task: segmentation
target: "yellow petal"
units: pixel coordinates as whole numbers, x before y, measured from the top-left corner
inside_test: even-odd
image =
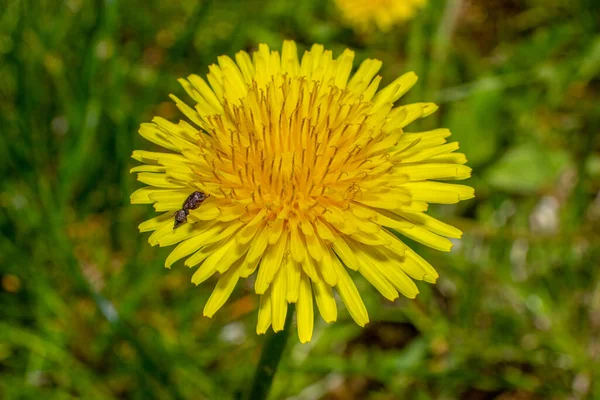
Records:
[[[361,262],[360,266],[359,271],[381,294],[389,300],[392,301],[398,298],[398,294],[396,290],[380,271],[373,265],[371,263],[368,259],[361,255],[359,259]]]
[[[386,237],[390,240],[390,244],[384,247],[380,247],[377,249],[385,249],[388,255],[386,257],[394,258],[396,260],[403,260],[407,246],[395,235],[390,232],[386,229],[382,229],[382,235]]]
[[[413,194],[413,200],[428,201],[420,199],[427,198],[427,192],[442,193],[446,193],[451,194],[459,201],[470,199],[474,197],[474,189],[468,186],[441,182],[423,181],[421,182],[410,182],[403,185],[409,192]]]
[[[365,218],[356,216],[355,211],[349,212],[345,213],[346,221],[356,227],[358,231],[361,231],[367,233],[376,233],[379,231],[380,227],[376,224]],[[365,207],[360,207],[364,210],[372,210],[371,208]],[[358,208],[355,206],[355,210]]]
[[[252,80],[255,74],[255,70],[250,57],[247,52],[241,51],[235,54],[236,61],[241,71],[243,76],[246,83],[251,83]]]
[[[165,131],[161,130],[158,126],[152,123],[142,123],[138,131],[141,136],[150,141],[160,146],[170,150],[177,151],[180,149],[171,143]]]
[[[328,246],[323,249],[323,256],[321,261],[319,270],[325,281],[328,285],[333,286],[337,285],[337,275],[335,269],[333,265],[333,258],[336,257],[332,252]]]
[[[324,282],[313,282],[313,288],[315,295],[317,306],[322,317],[325,322],[330,323],[336,321],[337,317],[337,308],[332,289],[329,285]]]
[[[417,225],[413,225],[413,226],[409,228],[397,229],[397,233],[398,232],[407,237],[432,248],[442,251],[450,251],[453,245],[451,241],[428,230]]]
[[[364,91],[369,85],[371,81],[375,76],[381,67],[382,63],[381,61],[373,59],[365,59],[360,65],[358,69],[355,73],[351,78],[347,86],[347,89],[352,92],[359,94]]]
[[[206,243],[208,244],[228,238],[235,234],[237,237],[238,230],[243,226],[242,222],[238,221],[233,223],[226,223],[218,224],[224,228],[215,235],[206,239]],[[214,221],[203,222],[209,225]]]
[[[300,282],[299,293],[297,304],[297,321],[299,338],[301,343],[305,343],[311,341],[314,324],[314,319],[313,300],[310,281],[306,275],[302,273]]]
[[[271,295],[270,290],[264,294],[260,296],[260,302],[258,315],[257,328],[256,330],[257,334],[264,334],[271,325],[272,317]]]
[[[411,279],[402,271],[400,262],[387,258],[379,258],[372,250],[374,249],[363,248],[363,255],[366,261],[375,269],[403,295],[409,298],[415,298],[419,291],[412,279]]]
[[[197,75],[189,75],[188,80],[201,95],[204,99],[215,111],[221,113],[223,109],[221,104],[214,92],[206,82],[204,79]]]
[[[370,219],[374,217],[378,213],[373,209],[374,208],[361,206],[360,204],[354,203],[349,204],[352,214],[355,216],[362,219]]]
[[[275,244],[279,239],[283,231],[284,225],[284,220],[280,219],[276,219],[270,227],[269,244]]]
[[[144,172],[153,172],[162,173],[166,172],[166,167],[158,165],[143,165],[135,167],[134,167],[130,169],[129,173]]]
[[[370,322],[366,308],[354,283],[342,265],[339,261],[334,260],[334,264],[338,277],[338,282],[336,288],[342,300],[346,306],[350,314],[358,325],[363,326]]]
[[[217,272],[223,273],[231,263],[236,262],[242,257],[246,254],[250,246],[250,243],[240,244],[236,242],[232,247],[229,252],[226,253],[223,258],[220,262],[217,268]],[[247,277],[253,273],[255,269],[257,264],[253,265],[250,269],[249,266],[244,264],[246,268],[241,268],[240,275],[242,277]]]
[[[160,247],[170,246],[171,245],[176,244],[184,240],[203,232],[212,226],[217,222],[215,221],[204,221],[201,223],[193,223],[189,222],[175,229],[170,230],[159,238],[157,240]]]
[[[144,222],[138,225],[139,232],[145,232],[155,230],[161,226],[164,226],[167,221],[173,221],[173,213],[168,212],[160,215]]]
[[[331,242],[335,241],[335,236],[332,231],[332,230],[328,225],[327,223],[318,218],[315,221],[316,231],[318,235],[321,239],[326,240]]]
[[[250,241],[254,238],[257,233],[261,232],[264,228],[264,224],[248,224],[242,228],[236,238],[237,241],[242,244]]]
[[[261,258],[260,258],[255,261],[249,264],[244,259],[244,265],[239,275],[243,278],[247,278],[254,273],[260,264],[261,260]]]
[[[293,258],[297,263],[302,263],[304,259],[307,255],[306,246],[304,239],[304,236],[299,233],[297,228],[295,224],[290,224],[290,251]]]
[[[279,268],[271,285],[271,295],[272,317],[272,325],[275,332],[281,331],[284,327],[288,309],[288,305],[286,300],[287,284],[287,276],[286,272],[283,268]]]
[[[219,221],[226,222],[233,221],[238,219],[243,216],[246,212],[246,207],[242,205],[232,205],[234,206],[220,208],[220,213],[218,217],[217,217]]]
[[[196,103],[201,102],[205,102],[205,101],[200,94],[196,89],[189,81],[179,77],[178,81],[182,87],[183,87],[186,92]]]
[[[435,156],[429,159],[430,162],[440,163],[455,164],[464,164],[468,161],[465,155],[461,153],[449,153],[451,154],[447,154],[436,156]]]
[[[387,209],[394,209],[400,205],[409,203],[412,200],[409,194],[399,188],[398,190],[375,193],[370,192],[368,193],[364,193],[355,199],[356,202],[372,207]]]
[[[372,246],[385,245],[390,245],[390,240],[380,232],[376,234],[370,234],[363,232],[357,232],[359,233],[351,234],[351,238],[358,242]]]
[[[230,296],[239,279],[239,270],[242,262],[239,262],[220,277],[215,288],[212,293],[205,306],[203,311],[203,315],[210,318],[223,306]]]
[[[292,76],[296,76],[299,70],[299,66],[297,50],[296,45],[294,41],[287,40],[283,42],[282,50],[282,54],[281,58],[282,64],[282,69],[284,73],[288,73]]]
[[[415,162],[421,162],[432,158],[433,157],[453,152],[459,148],[457,141],[452,143],[446,144],[424,149],[407,156],[401,158],[404,163]]]
[[[304,273],[309,276],[311,280],[316,281],[320,280],[320,278],[317,271],[318,265],[317,265],[315,260],[307,254],[306,254],[303,262],[299,263],[301,266]]]
[[[191,268],[197,265],[205,260],[221,247],[220,246],[226,242],[226,240],[221,240],[223,241],[216,242],[210,245],[206,245],[202,247],[186,260],[184,264],[188,267]]]
[[[373,109],[378,109],[383,103],[393,103],[397,100],[412,88],[418,79],[417,75],[413,72],[409,72],[404,74],[379,91],[373,99]]]
[[[354,220],[345,218],[347,213],[339,212],[331,207],[327,209],[332,212],[326,212],[323,216],[329,224],[339,231],[346,235],[350,235],[358,231],[358,227],[354,224]]]
[[[435,163],[428,163],[426,164],[408,165],[395,167],[395,171],[401,173],[408,175],[412,181],[421,181],[431,179],[448,179],[459,180],[469,178],[471,175],[471,168],[463,165],[459,165]]]
[[[439,275],[435,269],[425,260],[416,253],[412,249],[408,248],[405,254],[406,254],[407,262],[413,262],[418,264],[422,268],[426,271],[426,275],[422,279],[430,283],[435,283]]]
[[[218,208],[216,203],[209,202],[207,198],[199,208],[194,210],[190,210],[188,218],[199,220],[203,220],[203,221],[216,219],[220,216],[220,212]]]
[[[160,159],[170,160],[175,163],[178,163],[182,165],[187,165],[189,162],[185,157],[180,154],[175,154],[160,152],[153,152],[141,150],[136,150],[132,152],[132,157],[138,161],[150,164],[156,163]]]
[[[401,229],[411,228],[413,224],[409,222],[395,214],[382,209],[377,211],[377,213],[373,218],[373,220],[382,226],[388,227],[396,230]]]
[[[181,209],[181,202],[177,200],[171,200],[167,201],[161,201],[154,203],[153,208],[158,212],[162,212],[169,211],[173,213],[178,210]]]
[[[171,94],[170,97],[176,104],[177,108],[184,114],[193,122],[200,127],[207,128],[206,124],[204,122],[201,118],[197,111],[193,109],[175,95]]]
[[[165,262],[165,267],[169,268],[177,261],[189,255],[206,245],[207,238],[215,235],[224,228],[222,225],[214,225],[204,231],[199,232],[199,234],[181,242],[168,256]]]
[[[248,265],[252,264],[262,257],[268,244],[268,239],[270,231],[266,226],[253,240],[249,250],[247,254],[245,264]]]
[[[315,231],[313,225],[308,221],[304,219],[302,220],[301,220],[299,225],[303,234],[304,233],[305,236],[313,236],[315,235]]]
[[[138,179],[139,181],[148,185],[157,187],[162,188],[183,188],[184,186],[183,184],[170,180],[164,173],[160,173],[140,172],[138,175]]]
[[[397,115],[404,114],[405,112],[405,116],[400,125],[403,128],[409,124],[417,119],[426,117],[430,115],[435,112],[439,107],[433,103],[414,103],[407,105],[398,107],[390,112],[389,117],[393,119],[397,117]]]
[[[439,235],[451,238],[461,238],[462,232],[458,229],[454,227],[436,219],[424,213],[410,213],[402,213],[403,217],[415,224],[423,227]]]
[[[289,303],[294,303],[297,301],[298,297],[300,281],[302,271],[300,265],[294,261],[291,257],[288,256],[284,265],[285,270],[287,274],[287,287],[286,298]]]
[[[156,229],[150,236],[147,241],[153,246],[155,246],[160,243],[159,242],[160,238],[169,233],[173,230],[173,222],[172,220],[168,220],[166,221],[161,223]]]
[[[335,252],[341,259],[347,267],[354,270],[358,270],[358,261],[352,250],[344,238],[338,237],[333,244],[333,248]]]
[[[429,131],[413,133],[405,133],[399,140],[398,146],[401,147],[405,146],[410,143],[412,143],[416,140],[419,143],[417,147],[421,146],[425,147],[429,147],[445,143],[445,138],[451,136],[450,130],[446,128],[440,128]]]
[[[182,207],[183,203],[192,192],[191,188],[177,189],[173,190],[167,189],[168,190],[158,189],[155,188],[152,192],[148,194],[148,197],[154,201],[168,201],[175,200],[179,202],[180,209]]]
[[[419,201],[426,202],[432,204],[453,204],[458,203],[460,199],[458,194],[454,192],[434,191],[430,190],[425,190],[413,189],[411,191],[412,199],[415,201]]]
[[[347,49],[339,57],[336,61],[337,65],[337,70],[335,76],[335,85],[340,88],[345,88],[352,69],[352,65],[354,57],[354,52]]]
[[[366,101],[370,101],[376,93],[382,78],[380,77],[382,76],[376,76],[370,83],[369,85],[362,94],[363,100]]]
[[[243,98],[247,93],[247,85],[240,70],[234,61],[229,56],[224,55],[218,57],[218,62],[224,74],[224,85],[228,98]]]
[[[133,192],[130,196],[130,200],[131,204],[151,204],[155,202],[151,199],[150,199],[149,195],[158,189],[151,187],[143,187]]]
[[[313,234],[314,235],[305,235],[306,244],[309,253],[314,260],[318,262],[323,258],[324,247],[320,240],[317,236]]]
[[[223,258],[226,252],[230,251],[230,248],[236,244],[234,239],[230,239],[214,252],[204,261],[193,275],[192,278],[192,283],[198,285],[203,282],[215,273],[217,269],[219,263]]]
[[[287,248],[287,241],[288,235],[286,234],[281,236],[277,243],[269,246],[269,247],[264,254],[259,269],[257,278],[255,284],[255,292],[258,294],[263,294],[267,289],[273,280],[282,263],[284,253]]]

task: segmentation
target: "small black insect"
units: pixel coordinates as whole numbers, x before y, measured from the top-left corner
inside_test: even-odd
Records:
[[[189,215],[189,211],[192,210],[197,209],[208,196],[202,192],[196,191],[190,194],[183,204],[181,209],[176,212],[174,216],[174,229],[187,222],[187,216]]]
[[[176,211],[175,216],[174,229],[187,222],[187,216],[189,212],[190,211],[183,209]]]
[[[196,191],[191,194],[188,197],[183,204],[182,209],[187,211],[197,209],[207,197],[208,196],[203,193],[198,191]]]

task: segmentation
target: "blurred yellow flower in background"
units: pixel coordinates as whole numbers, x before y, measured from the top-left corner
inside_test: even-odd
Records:
[[[394,24],[403,22],[413,18],[416,13],[424,6],[427,0],[372,0],[368,1],[360,0],[335,0],[335,1],[345,20],[359,31],[368,31],[375,25],[378,29],[385,32],[390,30]]]
[[[417,81],[413,72],[404,74],[379,91],[381,61],[366,59],[352,75],[354,53],[348,49],[335,59],[320,45],[314,45],[299,61],[295,42],[285,41],[281,54],[263,44],[251,55],[238,51],[234,60],[226,56],[218,57],[218,65],[211,65],[206,80],[194,74],[179,81],[195,103],[192,108],[175,96],[171,97],[190,122],[173,123],[159,117],[141,126],[140,135],[172,152],[134,151],[133,158],[145,164],[131,169],[146,186],[131,194],[131,203],[152,204],[162,215],[140,224],[140,231],[154,231],[148,241],[153,245],[177,245],[165,262],[167,267],[186,256],[185,266],[197,268],[191,281],[198,285],[217,273],[217,284],[203,311],[210,318],[226,302],[240,278],[255,276],[254,287],[260,298],[257,333],[283,330],[289,303],[296,303],[298,335],[302,343],[311,340],[314,322],[313,297],[323,319],[329,323],[338,319],[334,288],[356,322],[362,326],[369,322],[368,312],[347,270],[359,271],[386,299],[393,300],[400,294],[413,299],[419,291],[412,279],[435,283],[438,273],[395,235],[400,234],[439,250],[449,251],[452,245],[448,238],[460,238],[461,231],[425,214],[429,203],[451,204],[475,196],[471,187],[435,181],[468,179],[471,171],[463,154],[457,153],[458,143],[445,143],[450,131],[443,129],[407,134],[403,129],[416,119],[428,116],[438,108],[432,102],[393,106]],[[196,209],[189,209],[187,221],[174,229],[174,215],[194,191],[208,196]]]

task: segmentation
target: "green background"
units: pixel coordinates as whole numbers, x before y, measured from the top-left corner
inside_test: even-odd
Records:
[[[179,264],[167,271],[162,265],[171,248],[152,248],[136,226],[153,215],[152,207],[128,205],[129,194],[142,185],[127,171],[137,163],[129,157],[134,149],[155,149],[135,132],[155,115],[177,120],[180,116],[167,94],[185,95],[175,79],[193,73],[204,75],[218,55],[253,49],[262,41],[279,50],[283,38],[295,39],[302,51],[316,41],[339,54],[346,46],[356,51],[356,62],[371,57],[383,60],[383,84],[408,70],[416,71],[421,80],[402,102],[436,101],[441,109],[417,128],[449,127],[470,161],[477,198],[452,206],[432,206],[432,213],[464,230],[464,238],[449,255],[414,246],[437,268],[441,277],[435,286],[420,282],[418,299],[388,302],[363,280],[357,280],[373,321],[364,329],[357,327],[343,309],[337,323],[327,326],[318,318],[312,343],[301,346],[295,333],[290,339],[271,394],[273,399],[600,399],[600,139],[600,2],[556,0],[433,0],[416,18],[386,33],[359,33],[346,26],[332,1],[235,1],[0,0],[0,399],[235,399],[248,390],[264,337],[255,335],[256,299],[249,284],[239,284],[230,301],[211,321],[200,314],[214,284],[191,285],[191,272]]]

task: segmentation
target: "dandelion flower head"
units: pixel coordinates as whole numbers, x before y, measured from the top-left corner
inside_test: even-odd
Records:
[[[424,6],[427,0],[372,0],[368,1],[360,0],[334,0],[344,19],[358,30],[363,31],[367,31],[375,26],[380,30],[385,32],[390,30],[395,24],[403,22],[413,18],[420,8]]]
[[[160,116],[140,126],[139,134],[170,152],[133,151],[133,158],[144,164],[131,170],[145,186],[131,194],[131,203],[153,204],[160,215],[139,225],[141,232],[153,231],[148,242],[161,246],[177,245],[166,259],[166,268],[184,257],[186,266],[196,269],[191,280],[197,285],[216,275],[216,286],[205,306],[203,315],[211,317],[224,305],[240,279],[252,277],[255,291],[260,297],[257,333],[283,330],[289,303],[295,303],[298,334],[302,343],[311,340],[314,321],[313,299],[322,318],[328,323],[337,320],[336,292],[357,324],[364,326],[370,319],[349,271],[357,271],[389,301],[403,295],[412,299],[419,293],[413,279],[434,283],[438,275],[431,266],[398,238],[402,235],[436,249],[448,252],[452,245],[448,238],[459,238],[462,232],[426,214],[429,202],[447,204],[474,197],[472,188],[437,180],[458,180],[470,177],[464,154],[456,153],[459,144],[445,142],[450,133],[446,128],[408,134],[404,128],[417,119],[431,115],[437,108],[433,103],[395,104],[418,80],[413,72],[406,73],[379,91],[381,61],[367,58],[352,75],[354,53],[348,49],[336,58],[320,45],[314,45],[299,61],[294,41],[284,41],[281,54],[262,44],[251,56],[242,50],[233,58],[220,56],[217,65],[211,65],[206,80],[194,74],[180,81],[194,105],[171,96],[188,121],[170,122]],[[208,196],[198,208],[189,210],[187,222],[174,229],[173,217],[191,193],[198,191]]]

